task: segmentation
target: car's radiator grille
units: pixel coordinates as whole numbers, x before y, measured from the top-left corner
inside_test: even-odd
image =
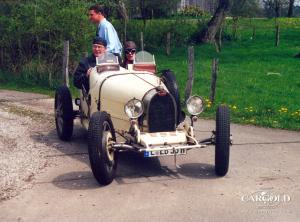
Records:
[[[149,132],[160,132],[173,131],[175,130],[176,120],[176,116],[174,104],[172,97],[168,94],[164,96],[160,96],[157,94],[152,97],[152,98],[149,104],[148,115],[148,122]]]

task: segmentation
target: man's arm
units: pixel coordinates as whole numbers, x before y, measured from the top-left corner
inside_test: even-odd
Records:
[[[87,68],[86,62],[83,59],[79,64],[74,74],[74,78],[73,80],[75,87],[79,88],[80,90],[82,87],[82,85],[88,85]]]

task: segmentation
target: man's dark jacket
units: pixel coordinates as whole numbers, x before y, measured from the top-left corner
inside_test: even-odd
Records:
[[[86,74],[89,68],[97,66],[96,65],[96,59],[94,55],[91,55],[81,60],[74,74],[74,84],[77,88],[82,89],[82,86],[83,84],[87,92],[89,91],[89,80]]]

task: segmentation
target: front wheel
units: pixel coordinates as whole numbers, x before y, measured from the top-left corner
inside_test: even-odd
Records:
[[[215,145],[215,171],[218,176],[224,176],[227,174],[229,166],[230,144],[230,114],[229,110],[227,106],[222,105],[218,107],[216,115],[216,125],[215,140],[216,138]]]
[[[91,168],[94,176],[99,183],[103,185],[107,185],[111,183],[115,177],[117,165],[117,152],[113,149],[113,145],[116,140],[115,133],[112,122],[109,116],[106,112],[97,112],[92,115],[90,121],[88,131],[88,149]]]

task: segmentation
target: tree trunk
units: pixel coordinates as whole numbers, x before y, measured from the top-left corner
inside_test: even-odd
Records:
[[[207,27],[202,30],[200,34],[200,41],[206,43],[214,43],[215,41],[215,37],[218,31],[224,20],[226,11],[228,10],[229,6],[229,0],[219,0],[219,4],[218,7],[215,12],[214,15],[210,21],[208,22]]]
[[[146,19],[145,4],[145,0],[140,0],[140,8],[142,19],[143,19],[144,27],[145,28],[146,23]]]
[[[280,17],[280,0],[275,0],[275,9],[274,7],[275,11],[275,15],[277,18]]]
[[[125,5],[124,0],[118,0],[116,1],[117,7],[117,9],[119,13],[122,18],[122,19],[121,23],[122,22],[124,26],[124,35],[122,39],[124,44],[125,44],[125,43],[127,39],[127,29],[128,15],[127,10]]]
[[[117,6],[118,11],[121,16],[123,20],[127,21],[128,19],[128,15],[127,10],[125,4],[123,0],[121,0],[117,1],[118,8]]]
[[[288,13],[288,17],[293,17],[294,2],[294,0],[289,0],[289,6]]]

